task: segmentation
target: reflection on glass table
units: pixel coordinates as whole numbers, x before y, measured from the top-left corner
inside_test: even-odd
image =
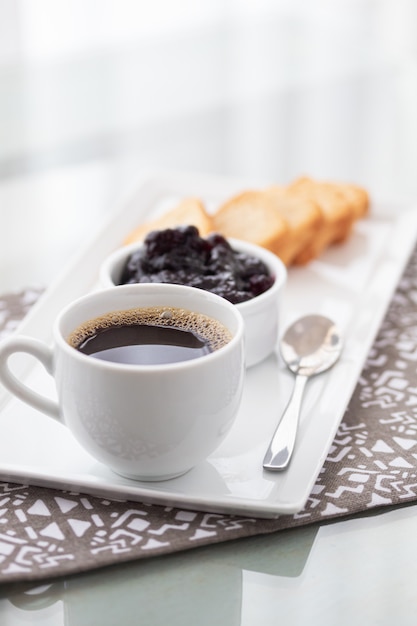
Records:
[[[417,547],[414,541],[404,548],[403,537],[415,527],[415,506],[317,527],[311,526],[266,536],[262,536],[101,570],[38,586],[31,584],[6,587],[1,590],[0,609],[1,624],[5,626],[22,626],[27,623],[48,626],[86,626],[97,623],[107,626],[113,626],[122,619],[126,626],[141,624],[184,626],[222,624],[234,626],[274,625],[278,618],[285,624],[321,623],[325,626],[350,625],[359,614],[364,624],[377,624],[412,626],[417,606],[413,585],[417,574]]]

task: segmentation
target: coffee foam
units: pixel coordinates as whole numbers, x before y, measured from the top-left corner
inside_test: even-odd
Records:
[[[106,329],[117,326],[142,325],[165,327],[172,327],[180,330],[192,332],[208,344],[211,351],[215,351],[227,344],[232,337],[228,329],[218,321],[204,314],[190,311],[182,308],[162,306],[164,307],[145,307],[111,312],[83,323],[74,330],[67,339],[68,344],[77,349],[85,340]]]

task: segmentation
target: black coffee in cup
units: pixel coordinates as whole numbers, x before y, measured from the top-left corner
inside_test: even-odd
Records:
[[[189,311],[185,309],[172,307],[151,307],[112,312],[84,323],[75,330],[68,339],[69,344],[83,353],[102,360],[118,363],[141,365],[156,365],[190,360],[206,355],[226,345],[231,338],[230,332],[218,321],[203,314]]]

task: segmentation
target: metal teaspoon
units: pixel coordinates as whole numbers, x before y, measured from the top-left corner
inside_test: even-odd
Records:
[[[295,443],[302,400],[305,385],[309,377],[329,369],[339,358],[342,348],[342,341],[340,333],[333,321],[321,315],[312,314],[301,318],[296,321],[287,329],[282,338],[280,346],[281,354],[288,368],[296,375],[294,387],[290,400],[276,429],[263,461],[263,468],[270,470],[282,470],[286,469],[291,459]]]

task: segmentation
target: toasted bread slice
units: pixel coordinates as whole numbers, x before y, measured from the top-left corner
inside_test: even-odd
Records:
[[[129,244],[138,241],[142,241],[148,233],[154,230],[161,230],[169,228],[173,228],[184,225],[193,225],[198,228],[200,236],[204,237],[213,231],[213,222],[211,217],[207,212],[203,203],[199,198],[186,198],[173,208],[158,218],[140,225],[125,238],[124,243]]]
[[[289,227],[286,221],[275,208],[273,200],[268,195],[261,191],[248,190],[231,198],[222,205],[213,216],[214,228],[224,236],[244,240],[264,247],[277,254],[282,247],[283,242],[289,231]]]
[[[344,241],[349,235],[356,217],[352,204],[348,199],[335,184],[331,183],[315,181],[309,178],[304,177],[296,180],[287,187],[287,192],[291,195],[299,197],[309,198],[317,203],[321,210],[323,218],[323,221],[319,232],[306,249],[296,258],[295,262],[301,264],[320,255],[322,251],[331,244]]]
[[[310,244],[318,234],[323,222],[322,212],[319,207],[314,201],[302,196],[298,197],[286,193],[285,187],[275,185],[266,189],[265,193],[271,200],[275,208],[286,221],[289,227],[289,231],[283,240],[277,254],[286,265],[288,266],[300,258],[303,251],[311,249]],[[303,263],[307,263],[310,259],[305,253],[302,258]]]
[[[368,214],[370,205],[370,200],[368,192],[363,188],[357,185],[345,183],[334,183],[335,187],[345,196],[346,200],[350,203],[356,219],[360,219],[364,217]]]

